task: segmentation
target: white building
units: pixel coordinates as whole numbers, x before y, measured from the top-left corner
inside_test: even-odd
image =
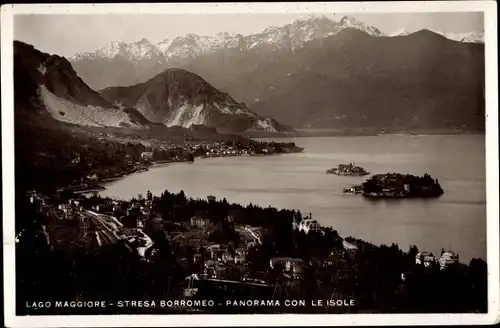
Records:
[[[344,239],[342,242],[344,250],[349,257],[354,258],[356,255],[358,250],[358,246],[356,244],[349,242]]]
[[[153,152],[144,152],[142,153],[141,154],[141,159],[146,160],[151,160],[153,157]]]
[[[230,261],[234,261],[234,259],[230,253],[228,252],[224,252],[222,255],[221,261],[225,263]]]
[[[441,269],[451,266],[458,263],[459,261],[459,255],[452,251],[445,251],[438,260],[441,267]]]
[[[279,263],[283,265],[285,271],[290,271],[294,272],[298,267],[304,264],[303,260],[298,258],[282,257],[275,257],[277,258],[272,258],[270,261],[270,268],[272,269]]]
[[[204,227],[208,225],[210,221],[201,217],[196,216],[192,216],[190,220],[191,226],[196,227]]]
[[[303,220],[297,224],[296,223],[296,228],[300,231],[304,231],[306,234],[310,232],[308,231],[321,231],[322,229],[321,225],[315,220],[307,219],[305,220]]]
[[[418,265],[423,265],[426,267],[430,267],[436,260],[432,253],[428,252],[420,252],[416,255],[415,262]]]
[[[89,180],[98,180],[98,175],[95,173],[93,174],[86,175],[88,176],[86,178]]]
[[[235,264],[240,264],[245,262],[245,257],[242,255],[236,255],[234,258]]]
[[[58,209],[64,212],[64,213],[68,213],[68,210],[72,209],[71,208],[69,204],[59,204]]]

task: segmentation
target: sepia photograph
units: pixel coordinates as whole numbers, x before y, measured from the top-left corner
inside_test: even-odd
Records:
[[[441,2],[273,3],[2,5],[2,114],[5,325],[9,327],[130,326],[290,325],[495,323],[499,321],[498,99],[496,2],[484,1]]]

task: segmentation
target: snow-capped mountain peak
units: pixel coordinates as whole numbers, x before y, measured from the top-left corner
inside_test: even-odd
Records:
[[[112,59],[119,55],[131,60],[138,60],[146,58],[153,58],[159,55],[161,56],[161,51],[153,44],[145,38],[143,38],[136,42],[128,43],[121,41],[111,41],[109,44],[98,49],[93,52],[89,52],[77,54],[70,59],[75,60],[87,58],[95,58]]]
[[[480,31],[482,32],[475,32],[463,33],[462,36],[461,42],[467,42],[480,43],[484,43],[484,31]]]
[[[121,41],[115,41],[94,51],[77,54],[69,59],[75,61],[86,59],[111,59],[117,56],[122,56],[130,60],[136,61],[146,59],[153,59],[157,62],[163,63],[170,58],[181,58],[196,57],[202,54],[225,48],[239,48],[243,51],[264,46],[269,46],[292,50],[302,47],[304,43],[312,40],[325,38],[338,33],[346,28],[354,28],[365,32],[373,36],[386,36],[378,28],[368,25],[352,16],[343,16],[339,21],[333,20],[324,15],[310,15],[283,26],[271,26],[258,33],[246,36],[232,32],[219,32],[209,36],[201,36],[191,33],[174,38],[167,38],[155,44],[144,38],[136,42],[128,43]],[[435,31],[434,32],[442,35],[449,39],[462,42],[484,43],[484,32],[454,33],[446,33]],[[413,33],[401,28],[387,36],[405,36]]]
[[[243,36],[239,34],[226,32],[220,32],[210,36],[201,36],[191,33],[184,36],[178,37],[172,40],[166,39],[158,43],[157,46],[167,58],[178,57],[192,57],[200,55],[200,54],[216,50],[227,47],[231,48],[236,47]]]
[[[161,56],[161,51],[153,44],[145,38],[143,38],[135,43],[131,43],[128,47],[129,58],[132,57],[133,59],[152,58],[156,57]]]
[[[484,43],[484,32],[475,32],[477,31],[460,33],[448,32],[437,31],[435,30],[423,29],[422,31],[426,31],[430,33],[435,33],[440,35],[450,40],[467,43]],[[401,29],[387,35],[391,37],[398,36],[403,36],[410,35],[416,32],[409,32],[405,29]]]
[[[88,58],[101,58],[110,59],[123,52],[124,52],[127,47],[126,43],[122,41],[112,41],[107,45],[99,48],[94,51],[81,53],[76,54],[69,59],[76,60]]]
[[[291,50],[300,47],[306,42],[327,37],[336,34],[345,27],[357,28],[375,36],[383,35],[377,28],[369,26],[352,17],[343,17],[340,22],[333,21],[324,15],[309,15],[304,19],[300,19],[283,26],[271,26],[259,33],[246,36],[232,32],[220,32],[210,36],[201,36],[191,33],[171,39],[167,38],[155,44],[144,38],[136,42],[128,43],[121,41],[115,41],[92,52],[77,54],[70,60],[91,59],[111,59],[119,55],[134,61],[145,59],[158,58],[162,62],[169,58],[177,58],[196,57],[203,53],[212,52],[224,48],[239,48],[250,49],[260,46],[274,46]]]
[[[163,53],[168,57],[190,57],[195,56],[199,54],[208,50],[210,46],[209,38],[204,36],[200,36],[191,33],[184,36],[176,37],[169,46]]]
[[[290,24],[279,27],[275,26],[269,27],[260,33],[248,36],[245,39],[250,50],[255,47],[271,45],[291,50],[300,47],[306,42],[316,39],[320,39],[338,33],[339,29],[339,24],[327,18],[326,16],[311,15],[304,19],[296,20]]]
[[[475,32],[477,31],[461,33],[443,32],[434,31],[434,32],[442,35],[447,38],[451,40],[468,43],[484,43],[484,32]]]
[[[174,40],[168,39],[167,38],[161,41],[156,44],[157,48],[164,54],[171,45],[173,41]]]
[[[361,30],[373,36],[381,36],[385,35],[377,28],[372,26],[369,26],[353,17],[348,16],[344,16],[340,21],[340,25],[344,28],[353,28]]]
[[[220,39],[223,38],[231,39],[232,38],[239,37],[242,35],[232,32],[219,32],[215,34],[215,37]]]
[[[401,29],[400,29],[396,31],[389,34],[388,36],[392,37],[397,36],[405,36],[410,34],[412,34],[405,29],[403,28]]]
[[[147,39],[144,36],[142,39],[134,43],[138,44],[142,44],[147,45],[152,43]]]

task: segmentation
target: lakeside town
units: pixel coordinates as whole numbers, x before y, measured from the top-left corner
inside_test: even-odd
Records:
[[[98,183],[120,178],[129,174],[145,171],[150,167],[161,164],[177,162],[194,162],[196,158],[205,158],[235,156],[264,156],[300,152],[304,149],[297,146],[292,142],[288,143],[265,142],[215,141],[187,141],[182,145],[166,142],[152,142],[147,147],[141,143],[127,144],[129,152],[124,155],[122,161],[117,160],[113,168],[102,170],[94,164],[94,158],[90,156],[83,156],[79,153],[73,153],[67,164],[77,170],[85,171],[86,173],[78,179],[73,180],[70,185],[60,189],[68,189],[74,192],[81,192],[96,191],[105,189]]]
[[[387,313],[431,311],[465,312],[483,310],[486,262],[474,258],[468,265],[459,262],[459,255],[444,248],[439,255],[420,251],[414,245],[405,253],[396,244],[378,246],[350,237],[343,238],[330,227],[324,227],[307,215],[294,210],[281,210],[250,205],[245,207],[209,196],[205,199],[187,198],[184,193],[174,194],[167,192],[155,197],[149,192],[128,201],[93,196],[88,197],[65,190],[50,195],[32,191],[26,192],[21,215],[35,219],[31,225],[26,222],[16,225],[19,255],[34,259],[22,263],[38,272],[36,279],[44,283],[30,289],[29,296],[37,295],[37,289],[64,284],[72,288],[53,295],[57,298],[87,300],[97,299],[110,300],[125,299],[214,300],[215,308],[199,310],[211,313],[229,313],[246,311],[237,306],[216,306],[227,300],[270,300],[266,307],[250,307],[245,310],[255,313],[279,313],[286,312],[309,313],[325,312],[340,313],[361,313],[374,310]],[[313,307],[283,307],[284,301],[299,299],[332,301],[345,300],[354,302],[354,306]],[[30,270],[24,268],[24,283],[30,285]],[[29,246],[37,243],[37,255]],[[135,309],[143,314],[154,309]],[[35,313],[44,309],[23,309]],[[177,307],[169,310],[186,311]],[[90,272],[98,268],[98,273]]]

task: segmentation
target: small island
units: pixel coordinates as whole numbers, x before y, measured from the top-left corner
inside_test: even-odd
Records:
[[[409,174],[391,173],[385,174],[376,174],[369,179],[360,186],[344,189],[344,192],[349,193],[353,193],[353,190],[359,191],[360,189],[362,195],[369,198],[406,198],[415,197],[428,198],[441,196],[444,192],[440,185],[438,179],[434,180],[430,175],[426,173],[422,177]]]
[[[369,174],[371,174],[362,168],[352,163],[348,163],[350,164],[340,164],[335,168],[329,169],[325,172],[328,174],[333,174],[343,176],[364,176]]]

